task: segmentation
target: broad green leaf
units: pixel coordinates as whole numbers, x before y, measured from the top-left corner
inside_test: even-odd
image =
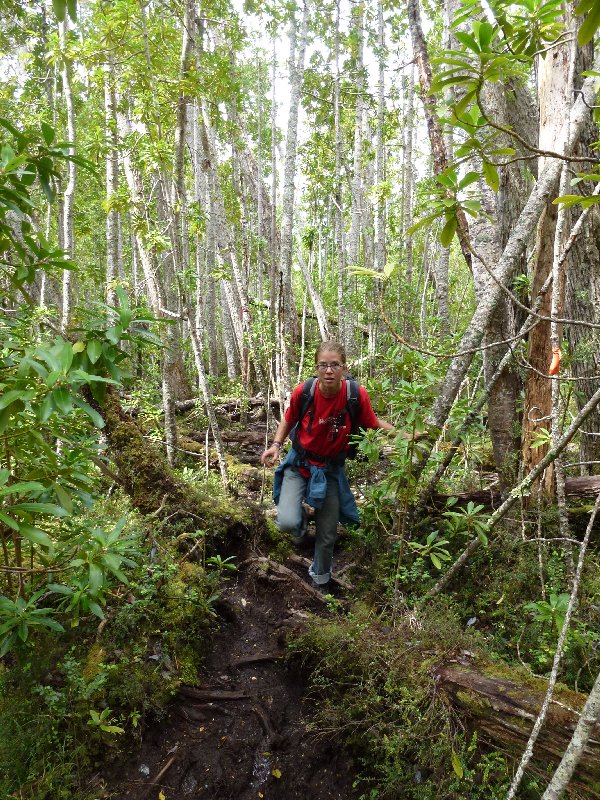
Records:
[[[457,219],[454,215],[448,218],[440,234],[440,240],[441,244],[445,247],[449,247],[456,232],[458,223],[457,224]]]
[[[36,481],[28,481],[24,482],[18,482],[0,489],[0,497],[12,494],[35,491],[42,492],[45,488],[42,484]]]
[[[52,0],[53,9],[59,22],[63,22],[65,18],[67,5],[66,0]]]
[[[0,511],[0,521],[15,531],[19,531],[19,523],[3,511]]]
[[[73,346],[70,342],[66,341],[63,344],[59,355],[61,368],[63,372],[63,374],[67,374],[72,365],[74,352]]]
[[[10,470],[3,468],[5,469],[0,469],[0,486],[6,484],[10,476]]]
[[[104,577],[101,568],[97,564],[91,563],[89,565],[89,579],[90,591],[92,595],[96,595],[102,586]]]
[[[67,5],[69,16],[73,22],[77,22],[77,0],[67,0]]]
[[[87,403],[78,397],[74,395],[73,400],[74,404],[87,414],[91,419],[96,427],[101,429],[105,426],[105,422],[102,416],[93,408]]]
[[[486,182],[493,192],[497,192],[499,188],[499,176],[496,166],[490,163],[491,162],[484,161],[483,166],[483,171]]]
[[[44,399],[38,410],[38,417],[42,423],[45,423],[49,418],[55,409],[52,394],[52,392],[49,392]]]
[[[59,517],[64,517],[68,515],[65,509],[55,504],[38,502],[22,502],[11,506],[11,510],[13,513],[18,512],[24,512],[37,514],[48,515]]]
[[[87,342],[87,354],[89,359],[92,364],[95,364],[98,360],[102,353],[102,345],[97,339],[92,339]]]
[[[478,54],[480,53],[480,49],[479,45],[476,41],[472,35],[462,31],[456,31],[455,34],[456,39],[462,44],[469,49]]]
[[[72,346],[73,353],[75,354],[83,352],[86,348],[86,346],[85,342],[81,341],[76,341]]]
[[[32,526],[22,522],[19,527],[19,532],[21,536],[35,544],[45,547],[50,548],[54,545],[48,534],[38,528]]]
[[[89,608],[92,614],[103,620],[105,616],[103,611],[99,604],[95,602],[89,602]]]
[[[108,340],[113,344],[118,344],[122,336],[123,332],[121,325],[117,325],[107,329],[105,333]]]
[[[437,569],[441,569],[442,565],[441,561],[439,559],[434,553],[430,553],[430,558],[432,562]]]
[[[582,47],[592,40],[594,35],[600,26],[600,0],[595,0],[591,6],[578,32],[577,40],[580,47]]]
[[[70,493],[66,490],[58,483],[54,483],[53,488],[59,501],[61,506],[70,514],[73,512],[73,503],[72,498]]]
[[[73,407],[71,394],[65,387],[59,387],[61,388],[54,389],[52,393],[54,405],[60,412],[66,415],[71,412]]]
[[[47,123],[42,121],[41,128],[43,137],[47,145],[51,145],[55,137],[55,132],[54,128]]]
[[[16,399],[29,400],[34,396],[34,391],[28,390],[17,389],[15,390],[11,390],[7,392],[0,397],[0,410],[12,404]]]

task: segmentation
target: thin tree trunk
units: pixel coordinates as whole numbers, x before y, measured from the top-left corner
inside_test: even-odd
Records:
[[[116,101],[114,81],[114,54],[109,49],[104,67],[105,125],[105,134],[109,147],[106,157],[106,189],[108,208],[106,224],[106,296],[108,305],[114,306],[116,302],[115,285],[121,269],[121,253],[119,231],[119,212],[115,202],[119,186],[118,147],[118,140],[116,110]]]
[[[67,130],[67,139],[69,143],[69,153],[74,155],[76,138],[74,104],[71,77],[71,70],[67,55],[68,25],[68,15],[63,22],[59,22],[59,33],[61,53],[61,72],[63,93],[65,102]],[[74,208],[76,181],[76,166],[74,162],[69,160],[67,164],[67,184],[63,196],[63,239],[62,246],[70,259],[74,259],[75,253],[74,228]],[[72,304],[72,270],[65,270],[63,274],[63,289],[61,323],[61,331],[66,332],[69,326]]]

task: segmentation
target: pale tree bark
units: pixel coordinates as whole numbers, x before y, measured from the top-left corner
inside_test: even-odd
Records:
[[[237,321],[237,316],[233,310],[234,315],[232,318],[231,307],[233,301],[231,298],[231,284],[222,278],[220,281],[221,303],[221,315],[223,330],[223,337],[228,379],[232,381],[236,379],[239,373],[238,368],[238,360],[236,357],[236,336],[232,319]]]
[[[283,176],[281,240],[281,252],[278,283],[280,294],[277,305],[281,310],[278,316],[279,322],[277,345],[281,353],[279,382],[281,395],[286,396],[291,392],[291,385],[289,369],[289,358],[294,349],[295,329],[297,324],[292,293],[292,266],[295,184],[298,138],[298,129],[301,87],[304,73],[304,64],[310,11],[309,0],[304,0],[304,6],[299,41],[297,35],[296,8],[293,9],[290,27],[290,54],[289,65],[290,103],[287,124],[286,145]]]
[[[140,172],[134,164],[130,149],[126,146],[123,150],[123,164],[130,197],[130,213],[131,225],[135,239],[135,244],[144,276],[146,290],[154,315],[158,318],[165,318],[166,304],[162,286],[157,277],[151,250],[146,245],[144,231],[148,232],[147,205],[144,194],[143,180]],[[162,360],[162,394],[166,450],[168,462],[172,465],[176,462],[177,444],[177,434],[172,383],[173,360],[168,354],[173,352],[175,343],[174,339],[175,323],[170,323],[163,335],[165,342],[165,355]],[[131,121],[126,113],[118,113],[119,136],[123,142],[131,134]]]
[[[327,316],[323,302],[320,296],[316,290],[313,282],[310,268],[306,263],[302,251],[302,244],[298,243],[296,252],[298,259],[304,278],[308,295],[313,306],[317,319],[320,335],[322,341],[332,339],[330,327],[328,323]]]
[[[383,183],[385,179],[385,149],[384,134],[385,112],[385,27],[382,0],[377,3],[378,29],[378,76],[377,99],[377,116],[375,138],[375,168],[374,181],[376,189],[373,219],[374,223],[373,267],[376,272],[383,273],[386,261],[385,214],[386,204],[383,189]],[[378,329],[378,316],[375,310],[378,306],[380,287],[374,281],[373,294],[374,294],[369,323],[368,354],[371,360],[375,357]]]
[[[116,109],[114,54],[110,49],[107,54],[107,60],[104,65],[105,130],[105,134],[108,145],[108,149],[106,157],[106,193],[109,206],[106,223],[106,296],[108,305],[114,306],[116,302],[115,285],[121,270],[121,251],[119,231],[119,211],[115,204],[119,184],[118,141]]]
[[[413,52],[419,77],[420,95],[424,111],[434,163],[434,171],[436,175],[443,173],[448,165],[448,157],[441,127],[436,111],[435,96],[431,93],[432,73],[420,16],[419,0],[407,0],[408,19]],[[464,213],[457,214],[459,224],[457,234],[466,263],[471,266],[471,255],[466,234],[468,229]]]
[[[195,315],[192,309],[188,308],[186,312],[189,326],[190,336],[198,377],[199,384],[213,437],[215,447],[217,454],[222,481],[224,488],[227,488],[228,482],[228,478],[225,457],[225,453],[216,416],[214,411],[211,391],[207,379],[202,358],[202,350],[195,323]]]
[[[205,219],[205,234],[203,242],[199,234],[195,234],[196,276],[196,329],[202,332],[202,337],[208,358],[208,373],[213,377],[218,376],[218,357],[215,308],[216,304],[215,287],[216,280],[213,276],[216,264],[216,250],[213,215],[210,213],[207,180],[202,165],[202,147],[200,137],[200,129],[198,120],[199,108],[195,104],[194,109],[193,140],[194,184],[196,200],[200,208],[204,209]]]
[[[364,87],[363,72],[364,67],[363,58],[364,40],[363,27],[363,8],[360,4],[352,8],[352,26],[355,36],[356,46],[354,92],[356,96],[355,107],[353,158],[351,189],[350,228],[347,241],[348,247],[348,266],[359,266],[360,254],[360,240],[363,221],[363,181],[362,172],[364,103],[363,98]]]
[[[233,320],[234,308],[239,309],[239,324],[233,322],[236,332],[238,348],[241,358],[247,347],[260,388],[265,386],[265,379],[260,361],[256,354],[250,320],[250,304],[246,277],[238,261],[235,245],[226,216],[222,190],[217,169],[216,153],[209,121],[203,108],[200,133],[204,157],[203,165],[208,177],[209,192],[211,200],[211,209],[214,219],[220,256],[233,274],[237,297],[233,300],[233,292],[228,296]]]
[[[340,81],[340,0],[336,0],[336,7],[334,54],[335,72],[334,79],[334,125],[335,147],[335,195],[332,199],[334,204],[334,246],[337,257],[337,274],[338,340],[346,346],[347,340],[345,323],[347,315],[345,300],[345,283],[344,279],[346,267],[345,258],[342,186],[342,143]],[[331,267],[335,270],[335,261],[332,257]]]
[[[404,127],[403,190],[403,222],[405,245],[404,249],[405,267],[405,282],[410,286],[413,279],[413,255],[412,236],[408,231],[412,224],[412,208],[414,175],[413,152],[414,108],[414,72],[412,63],[408,69],[408,75],[406,79],[406,107]]]
[[[65,16],[64,21],[59,23],[59,35],[61,54],[61,68],[62,88],[65,102],[67,133],[67,139],[69,143],[69,153],[74,155],[76,137],[74,103],[71,76],[71,68],[67,57],[68,23],[69,16]],[[74,162],[69,160],[67,164],[67,183],[63,196],[63,237],[62,246],[70,259],[74,259],[75,253],[74,226],[74,208],[76,181],[76,166]],[[63,333],[67,331],[70,321],[72,305],[72,270],[65,270],[63,274],[62,297],[61,329]]]

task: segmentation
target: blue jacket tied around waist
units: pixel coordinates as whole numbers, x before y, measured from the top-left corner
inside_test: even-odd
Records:
[[[310,471],[310,475],[307,479],[306,494],[306,503],[316,509],[321,509],[327,490],[327,476],[336,478],[338,482],[340,507],[339,512],[339,521],[346,525],[357,525],[359,521],[358,510],[347,479],[343,465],[337,466],[317,466],[309,463],[300,456],[292,447],[283,461],[274,473],[273,494],[274,503],[278,503],[285,470],[290,467],[304,467]]]

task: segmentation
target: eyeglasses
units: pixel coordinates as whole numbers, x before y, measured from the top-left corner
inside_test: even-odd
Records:
[[[325,362],[320,362],[316,364],[316,368],[320,371],[325,372],[329,369],[336,371],[342,369],[343,365],[338,362],[327,363]]]

